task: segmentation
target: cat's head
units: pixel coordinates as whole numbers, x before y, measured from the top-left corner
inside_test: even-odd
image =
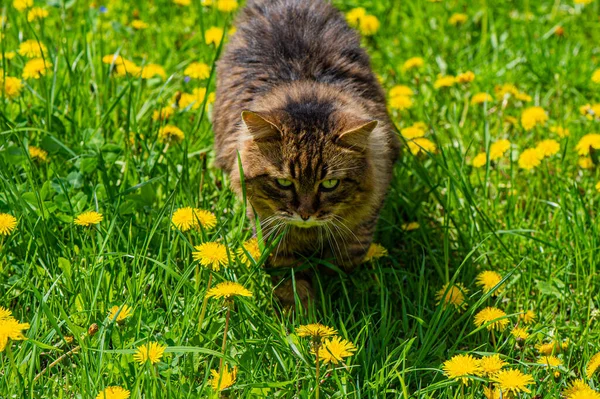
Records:
[[[370,157],[375,156],[369,143],[372,134],[378,125],[378,121],[359,118],[343,112],[323,108],[323,104],[297,104],[292,108],[261,112],[243,111],[241,117],[245,131],[242,138],[240,155],[246,184],[248,198],[259,216],[264,220],[269,217],[293,226],[309,228],[347,219],[351,213],[365,203],[373,185]]]

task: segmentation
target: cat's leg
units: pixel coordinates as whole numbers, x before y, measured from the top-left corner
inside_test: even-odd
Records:
[[[305,311],[314,299],[314,293],[310,279],[310,275],[306,273],[301,274],[295,274],[293,281],[291,277],[275,276],[276,275],[271,276],[274,288],[274,294],[284,308],[296,309],[296,296]]]

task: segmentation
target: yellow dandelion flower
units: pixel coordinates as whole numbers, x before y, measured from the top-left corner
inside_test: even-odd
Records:
[[[389,102],[390,106],[391,109],[402,110],[410,109],[413,105],[414,104],[412,98],[408,96],[399,95],[394,97],[390,98]]]
[[[492,271],[484,271],[479,273],[476,279],[477,285],[481,286],[484,294],[488,293],[502,281],[502,277],[499,273]],[[502,290],[501,286],[491,295],[498,295]]]
[[[545,157],[549,157],[556,154],[560,151],[560,145],[556,140],[550,139],[539,141],[536,147],[536,149]]]
[[[0,352],[4,351],[8,343],[9,339],[14,341],[19,340],[25,340],[26,338],[23,334],[23,330],[29,329],[30,325],[27,323],[21,323],[14,318],[10,315],[10,311],[4,309],[3,313],[6,315],[2,318],[0,318]]]
[[[512,329],[511,334],[518,340],[526,340],[529,336],[530,335],[527,331],[526,329],[520,327],[516,327]]]
[[[538,359],[537,364],[553,368],[557,368],[563,364],[562,360],[556,357],[556,356],[551,355],[549,356],[544,356]]]
[[[456,82],[456,78],[453,76],[439,76],[435,82],[434,83],[434,88],[438,89],[453,86]]]
[[[569,137],[570,135],[570,129],[558,126],[556,126],[550,128],[550,131],[557,134],[559,137],[560,138]]]
[[[595,103],[597,104],[587,104],[579,108],[581,114],[585,116],[586,116],[587,119],[591,120],[596,119],[600,119],[600,103]]]
[[[165,106],[159,110],[155,110],[153,113],[152,118],[154,121],[163,121],[167,120],[172,116],[174,115],[175,111],[175,109],[171,106]]]
[[[592,0],[574,0],[574,4],[583,5],[588,5],[592,3],[594,1]]]
[[[183,232],[185,232],[193,228],[197,228],[200,226],[205,229],[211,229],[215,227],[217,222],[215,215],[208,211],[197,208],[185,207],[177,210],[173,213],[172,220],[173,226]]]
[[[383,257],[388,255],[388,252],[386,248],[379,244],[375,243],[371,243],[371,244],[363,261],[363,262],[367,262],[376,259]]]
[[[103,219],[103,215],[95,211],[89,211],[81,214],[75,219],[74,223],[77,225],[87,227],[100,223]]]
[[[28,12],[27,17],[28,22],[33,22],[33,21],[45,19],[49,15],[49,11],[40,7],[33,7],[35,8],[31,8]]]
[[[361,19],[367,15],[366,9],[362,7],[358,7],[351,10],[346,13],[346,20],[351,27],[358,28],[360,23]]]
[[[594,165],[594,163],[591,157],[580,157],[578,161],[578,165],[583,169],[589,169],[593,167]]]
[[[543,155],[539,152],[537,148],[530,148],[523,151],[520,155],[518,161],[519,167],[526,170],[530,170],[540,165],[543,158]]]
[[[405,139],[410,140],[421,137],[424,137],[426,133],[427,128],[425,124],[421,122],[417,122],[411,126],[401,129],[400,133]]]
[[[191,4],[191,0],[173,0],[173,4],[174,3],[181,6],[189,6]]]
[[[336,336],[330,339],[326,339],[318,348],[318,357],[326,364],[332,363],[333,364],[338,364],[343,361],[344,358],[352,356],[357,349],[352,342],[349,341]],[[315,353],[314,346],[311,351],[314,355]]]
[[[577,151],[580,156],[586,156],[590,154],[590,149],[596,149],[594,150],[600,149],[600,134],[596,133],[586,134],[581,138],[576,146]]]
[[[141,78],[144,79],[149,79],[154,77],[155,76],[159,76],[164,79],[166,79],[166,74],[165,70],[161,65],[155,64],[149,64],[144,66],[143,66],[141,70]]]
[[[493,101],[493,97],[489,94],[484,92],[480,92],[473,95],[471,99],[471,104],[473,105],[477,104],[490,103]]]
[[[110,386],[97,394],[96,399],[128,399],[130,396],[130,391],[127,390],[121,387],[115,386]]]
[[[48,70],[52,67],[52,64],[47,61],[41,58],[37,58],[29,60],[25,65],[22,74],[23,79],[30,79],[28,78],[38,79],[42,76],[46,74]]]
[[[227,248],[222,244],[214,242],[208,242],[194,247],[196,251],[192,253],[193,259],[199,261],[202,266],[213,269],[215,271],[219,271],[222,266],[226,266],[228,261]]]
[[[242,244],[242,248],[237,248],[239,249],[235,252],[242,263],[248,266],[252,264],[252,260],[257,262],[261,256],[261,252],[259,244],[257,237],[249,239]]]
[[[468,19],[468,15],[461,13],[455,13],[449,18],[448,23],[451,25],[456,26],[460,24],[464,24]]]
[[[463,354],[461,355],[457,355],[448,360],[444,363],[442,368],[445,375],[450,379],[459,381],[466,385],[468,385],[470,379],[474,377],[480,376],[484,373],[481,368],[480,361],[468,354]]]
[[[33,6],[34,2],[33,0],[14,0],[13,3],[14,8],[21,12]]]
[[[252,292],[245,288],[240,284],[236,282],[231,282],[227,281],[218,284],[214,287],[208,290],[206,294],[207,298],[220,298],[229,299],[236,296],[252,297]]]
[[[204,88],[197,88],[193,89],[192,94],[187,93],[183,93],[180,98],[178,104],[180,108],[184,109],[188,108],[194,110],[199,109],[206,99],[206,103],[209,104],[211,101],[211,94],[215,95],[212,93],[209,94],[208,98],[206,98],[206,92],[208,91]]]
[[[166,143],[171,141],[176,142],[180,142],[184,140],[185,136],[182,130],[177,127],[173,125],[165,125],[159,129],[158,136],[159,140]]]
[[[491,377],[497,374],[504,367],[508,365],[508,363],[502,360],[499,354],[494,354],[494,355],[482,357],[479,361],[480,367],[483,375]]]
[[[0,320],[3,320],[8,319],[12,317],[12,311],[9,309],[0,306]]]
[[[498,100],[503,100],[508,98],[512,96],[519,100],[527,102],[531,101],[531,97],[525,93],[519,91],[515,85],[508,83],[507,84],[499,85],[495,87],[495,93]]]
[[[224,12],[230,12],[235,11],[238,7],[238,1],[236,0],[216,0],[216,7],[219,11]]]
[[[402,66],[402,71],[406,71],[414,69],[418,69],[424,66],[424,59],[420,57],[412,57],[405,61]]]
[[[16,55],[16,52],[12,51],[8,51],[3,54],[0,53],[0,61],[4,59],[8,60],[12,60]]]
[[[519,394],[520,392],[531,393],[527,386],[535,383],[531,375],[522,373],[520,370],[514,369],[507,369],[499,372],[496,376],[491,379],[502,392],[505,393]]]
[[[389,94],[390,98],[392,98],[400,96],[407,96],[409,97],[414,95],[414,91],[409,87],[405,85],[396,85],[390,89]]]
[[[0,235],[7,236],[11,234],[15,229],[17,225],[17,219],[13,216],[9,214],[4,213],[0,213]]]
[[[209,45],[213,44],[217,47],[219,46],[223,38],[224,34],[224,30],[218,27],[212,27],[206,30],[205,35],[205,41],[207,45]]]
[[[26,40],[19,45],[18,53],[22,56],[29,58],[39,58],[46,53],[47,53],[47,49],[45,45],[41,43],[36,40]]]
[[[211,374],[212,378],[210,383],[213,389],[214,390],[219,392],[226,389],[230,387],[235,383],[237,375],[237,368],[235,367],[230,371],[227,365],[224,365],[223,371],[221,376],[218,370],[211,370]]]
[[[541,355],[552,355],[560,353],[563,349],[563,348],[560,342],[556,341],[552,341],[548,343],[541,343],[536,345],[536,349],[540,352]]]
[[[599,352],[592,356],[592,357],[588,363],[587,367],[586,368],[586,375],[589,380],[592,376],[600,366],[600,352]]]
[[[484,396],[488,399],[504,399],[500,390],[492,388],[485,386],[484,389]]]
[[[376,34],[380,28],[380,22],[376,16],[372,15],[366,15],[360,19],[359,24],[359,29],[361,33],[365,36],[371,36]]]
[[[600,192],[600,182],[599,182],[598,183],[597,182],[595,186],[596,190],[596,191]]]
[[[22,80],[19,78],[7,76],[4,79],[0,74],[0,90],[1,94],[10,100],[20,96],[23,86]]]
[[[141,365],[149,361],[151,364],[155,364],[159,362],[163,356],[164,352],[168,345],[162,345],[156,342],[149,342],[148,344],[144,344],[138,347],[133,357],[135,361],[137,361]]]
[[[564,391],[563,389],[563,396],[567,399],[574,399],[572,398],[581,399],[600,399],[600,394],[592,389],[588,384],[583,381],[583,379],[577,379],[579,380],[572,381]]]
[[[487,162],[487,154],[484,152],[480,152],[475,156],[471,162],[471,165],[476,168],[479,168],[485,166]]]
[[[426,138],[416,138],[411,141],[407,143],[410,151],[413,155],[417,155],[422,152],[425,153],[432,153],[436,151],[437,147],[433,142]]]
[[[490,159],[493,160],[497,160],[501,158],[504,154],[505,152],[509,150],[511,145],[510,141],[505,139],[502,139],[495,142],[490,145]]]
[[[108,315],[108,319],[111,321],[115,320],[118,324],[119,323],[123,322],[127,317],[131,316],[132,312],[132,308],[130,307],[126,304],[125,304],[121,306],[114,306],[109,310]]]
[[[449,305],[453,305],[457,309],[461,309],[467,306],[465,295],[468,294],[468,290],[461,283],[457,283],[453,285],[446,284],[437,292],[435,298],[437,301],[437,305],[443,304],[444,307]]]
[[[467,72],[457,75],[456,80],[457,83],[467,83],[472,82],[475,78],[475,74],[471,71],[467,71]]]
[[[508,325],[510,321],[505,317],[507,316],[505,312],[495,307],[487,307],[475,315],[474,324],[479,327],[486,325],[487,330],[491,331],[493,330],[504,331]]]
[[[310,337],[314,339],[318,339],[320,338],[333,336],[337,334],[336,330],[332,328],[319,323],[315,323],[313,324],[303,325],[299,326],[296,330],[296,334],[300,337]]]
[[[207,64],[198,62],[194,62],[188,66],[184,71],[184,75],[188,76],[193,79],[198,79],[202,80],[207,79],[210,75],[210,68]]]
[[[596,69],[593,73],[591,78],[592,82],[596,83],[600,83],[600,69]]]
[[[519,315],[519,320],[523,322],[524,324],[529,325],[534,323],[536,318],[536,313],[532,310],[527,310]]]
[[[131,22],[131,27],[137,30],[143,30],[148,28],[149,26],[149,24],[139,19],[136,19]]]
[[[38,147],[29,145],[28,149],[29,155],[33,160],[37,160],[41,162],[43,162],[47,161],[47,157],[48,155],[47,151],[44,150]]]
[[[114,69],[114,75],[117,77],[131,76],[135,77],[139,77],[141,73],[142,68],[136,65],[135,63],[128,60],[123,60],[120,64],[115,64]]]
[[[543,108],[536,106],[525,109],[521,115],[521,124],[525,130],[532,130],[535,126],[540,125],[544,125],[548,119],[548,116],[546,112]]]
[[[420,228],[420,224],[417,222],[410,222],[402,225],[401,224],[401,229],[404,231],[412,231],[416,230]]]

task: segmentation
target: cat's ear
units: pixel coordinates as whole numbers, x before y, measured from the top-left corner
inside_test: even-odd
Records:
[[[375,120],[370,121],[362,121],[339,135],[337,141],[340,145],[360,151],[364,151],[368,148],[370,135],[378,125],[379,121]]]
[[[252,111],[245,110],[241,112],[241,117],[250,134],[255,142],[266,142],[274,140],[279,140],[281,137],[281,133],[276,125],[260,114]]]

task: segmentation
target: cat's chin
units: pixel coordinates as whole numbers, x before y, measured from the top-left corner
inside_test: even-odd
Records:
[[[298,220],[292,219],[288,219],[287,224],[291,226],[308,229],[308,228],[312,228],[322,226],[328,223],[324,220],[309,220],[305,221],[300,219]]]

